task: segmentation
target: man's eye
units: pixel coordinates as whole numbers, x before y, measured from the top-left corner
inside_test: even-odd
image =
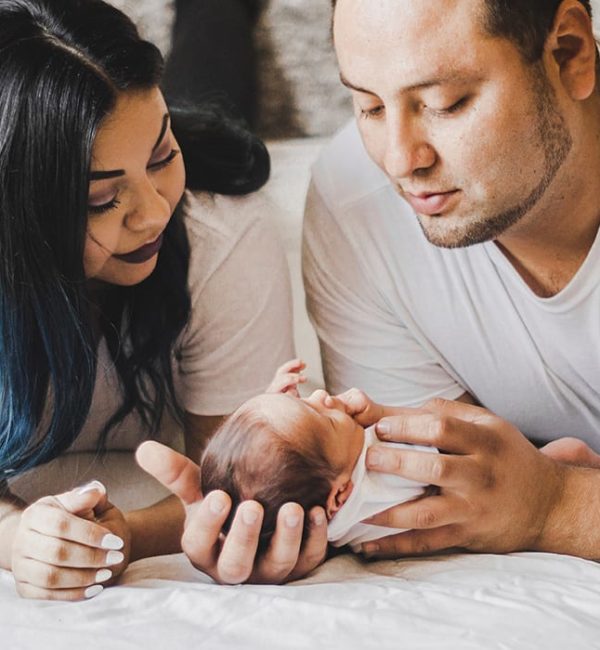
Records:
[[[378,106],[371,109],[360,109],[361,117],[365,119],[381,117],[384,111],[384,108],[383,104]]]
[[[431,108],[432,111],[437,114],[444,115],[452,114],[457,112],[467,104],[469,97],[464,97],[459,100],[453,104],[445,108],[437,109]]]

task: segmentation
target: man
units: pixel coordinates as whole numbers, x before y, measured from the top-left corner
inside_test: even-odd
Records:
[[[378,401],[408,406],[405,414],[378,423],[380,438],[438,446],[445,453],[438,455],[374,448],[368,457],[370,467],[438,486],[435,493],[374,518],[373,522],[411,530],[364,546],[364,553],[378,557],[431,552],[451,548],[491,552],[533,550],[566,553],[588,558],[600,558],[600,472],[593,448],[600,451],[600,348],[598,341],[600,285],[595,274],[600,248],[596,241],[600,219],[600,96],[596,89],[597,56],[587,1],[405,0],[336,0],[334,38],[343,82],[353,91],[358,127],[344,129],[315,165],[307,210],[304,259],[308,303],[320,338],[328,388],[337,393],[357,384]],[[226,583],[250,580],[281,581],[306,572],[325,557],[323,513],[312,512],[313,533],[300,556],[299,512],[292,503],[282,509],[278,530],[268,554],[253,566],[262,513],[257,503],[243,503],[222,548],[218,531],[229,510],[228,496],[218,492],[190,508],[183,545],[194,564]],[[148,443],[139,460],[189,503],[199,496],[190,463],[158,452]],[[360,422],[369,424],[369,401],[364,394],[349,390],[343,399]],[[542,453],[524,436],[548,443]]]
[[[328,389],[338,392],[356,384],[380,402],[416,407],[404,416],[379,423],[379,433],[387,439],[434,445],[447,452],[435,458],[425,454],[373,449],[370,467],[438,486],[439,494],[395,508],[373,521],[410,531],[366,546],[366,554],[382,555],[429,552],[455,547],[494,552],[534,549],[600,558],[600,471],[554,463],[580,455],[588,465],[597,461],[590,447],[600,450],[600,341],[598,325],[600,285],[596,271],[600,253],[595,243],[600,221],[600,96],[596,87],[597,54],[586,1],[421,0],[417,2],[337,0],[333,33],[343,82],[352,91],[358,124],[341,132],[314,167],[305,225],[305,279],[309,307],[319,334]],[[541,454],[524,435],[546,443],[570,435],[581,440],[552,443]]]

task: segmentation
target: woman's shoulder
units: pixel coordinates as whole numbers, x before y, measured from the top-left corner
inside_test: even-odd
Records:
[[[280,246],[276,227],[273,223],[268,201],[263,193],[259,191],[243,196],[229,196],[205,193],[193,193],[188,190],[185,220],[191,251],[190,267],[195,278],[207,280],[218,267],[226,260],[238,256],[244,259],[250,252],[246,248],[251,247],[255,253],[259,253],[256,248],[271,248]]]
[[[268,219],[268,203],[263,193],[259,191],[243,196],[228,196],[203,192],[193,192],[187,189],[186,194],[187,205],[185,215],[185,222],[190,238],[196,240],[222,240],[225,244],[240,239],[248,229]]]

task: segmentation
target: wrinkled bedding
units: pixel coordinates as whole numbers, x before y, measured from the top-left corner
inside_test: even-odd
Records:
[[[301,649],[310,648],[444,650],[561,648],[567,650],[600,648],[600,565],[572,557],[533,553],[506,555],[458,555],[425,559],[367,563],[354,556],[340,556],[328,562],[306,579],[286,586],[219,586],[192,568],[183,554],[149,559],[131,564],[118,586],[109,588],[93,600],[77,603],[27,602],[16,597],[11,574],[0,571],[0,648],[11,650],[42,648],[104,650],[200,648],[221,649]]]

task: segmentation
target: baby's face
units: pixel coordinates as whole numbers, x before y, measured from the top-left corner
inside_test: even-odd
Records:
[[[299,398],[285,394],[264,394],[250,400],[249,404],[259,409],[268,416],[274,428],[288,436],[298,436],[299,447],[303,444],[311,444],[310,434],[318,436],[328,460],[333,468],[339,469],[340,474],[350,476],[361,452],[364,442],[364,429],[348,415],[341,401],[329,396],[325,390],[317,390],[306,398]],[[326,407],[325,403],[328,397],[331,402]]]

